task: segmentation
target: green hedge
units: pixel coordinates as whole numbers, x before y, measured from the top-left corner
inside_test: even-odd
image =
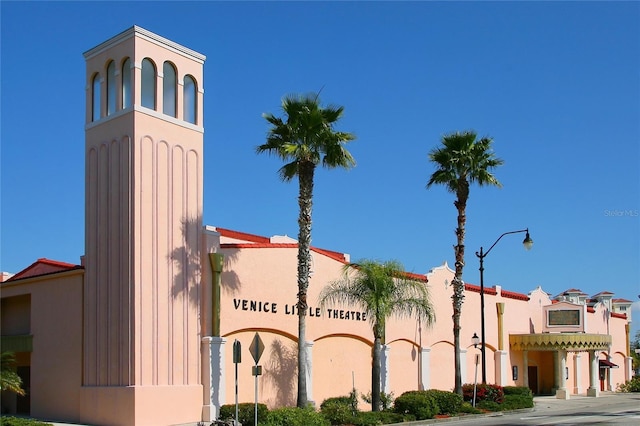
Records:
[[[531,408],[534,406],[533,397],[531,396],[519,394],[505,394],[503,403],[500,406],[501,410],[511,410],[527,408]]]
[[[444,414],[453,415],[460,412],[461,407],[463,402],[462,396],[452,392],[433,389],[424,392],[436,402],[438,409],[436,414]]]
[[[10,417],[2,416],[0,419],[0,426],[52,426],[52,424],[32,419],[24,418]]]
[[[531,389],[527,387],[521,386],[507,386],[503,387],[503,392],[505,396],[508,395],[522,395],[526,396],[533,397],[533,395]]]
[[[244,425],[254,425],[255,403],[240,403],[238,406],[238,421]],[[235,418],[235,404],[228,404],[220,406],[220,411],[219,420],[227,420]],[[258,403],[258,422],[262,423],[266,421],[269,410],[265,404]]]
[[[353,418],[357,411],[353,409],[352,403],[350,397],[336,397],[324,400],[320,407],[321,414],[329,421],[331,425],[340,425],[352,423]]]
[[[629,381],[627,381],[623,384],[618,384],[617,387],[617,392],[623,392],[627,393],[632,392],[640,392],[640,376],[635,376]]]
[[[329,426],[330,423],[321,413],[317,412],[311,407],[303,409],[295,407],[284,407],[269,411],[264,426]]]
[[[438,410],[437,404],[433,397],[426,393],[426,391],[407,391],[394,400],[394,412],[404,415],[412,415],[418,420],[428,419],[432,418],[437,414]]]

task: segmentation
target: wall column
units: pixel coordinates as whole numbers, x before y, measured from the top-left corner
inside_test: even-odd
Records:
[[[599,397],[599,388],[597,385],[599,364],[595,349],[589,352],[589,361],[590,365],[589,372],[589,387],[587,390],[587,396],[594,397]]]
[[[508,352],[503,350],[499,350],[494,353],[495,369],[495,384],[502,386],[507,386],[509,378],[507,371],[507,358]]]
[[[558,376],[556,381],[558,388],[556,391],[556,399],[569,399],[570,395],[566,387],[566,362],[567,350],[559,350],[556,352],[557,356],[557,363],[556,363],[558,367],[557,372]]]
[[[306,382],[307,392],[307,398],[310,403],[315,406],[315,403],[313,397],[313,360],[312,356],[313,352],[313,347],[314,343],[307,341],[305,344],[305,348],[307,364],[307,378]]]
[[[462,383],[468,382],[470,382],[465,380],[465,377],[467,377],[467,352],[469,352],[465,349],[461,348],[460,351],[460,361],[459,359],[461,373]]]
[[[220,410],[220,406],[226,403],[226,398],[225,391],[226,387],[225,362],[225,355],[224,351],[225,347],[226,339],[218,337],[207,336],[202,339],[202,378],[204,399],[203,403],[202,418],[203,421],[212,421],[216,420]]]
[[[523,381],[523,386],[528,388],[529,387],[528,368],[528,351],[524,350],[526,351],[523,351],[523,369],[522,373]]]
[[[430,348],[421,348],[420,350],[421,362],[420,377],[419,390],[425,390],[430,389],[430,369],[431,371],[430,364]]]

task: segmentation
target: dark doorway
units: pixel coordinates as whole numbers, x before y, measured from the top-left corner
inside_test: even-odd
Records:
[[[538,383],[538,367],[536,366],[528,366],[528,379],[529,387],[534,395],[535,395],[539,394]]]
[[[30,415],[30,366],[18,366],[16,370],[17,374],[21,378],[22,382],[22,387],[25,391],[25,395],[23,396],[18,395],[16,402],[16,413],[21,414]]]

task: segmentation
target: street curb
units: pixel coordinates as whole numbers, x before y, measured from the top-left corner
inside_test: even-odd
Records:
[[[422,426],[453,421],[469,421],[480,418],[495,417],[500,417],[506,414],[519,413],[528,413],[535,410],[535,405],[534,407],[514,410],[510,410],[495,412],[491,412],[479,414],[470,414],[462,416],[455,416],[435,419],[427,419],[401,423],[389,424],[384,426]]]

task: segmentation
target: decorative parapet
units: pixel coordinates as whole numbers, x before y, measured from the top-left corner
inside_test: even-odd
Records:
[[[608,350],[613,338],[609,335],[574,333],[543,333],[541,334],[513,334],[509,335],[509,345],[512,350],[523,351],[549,351],[564,350],[577,352],[581,351],[598,350]]]

